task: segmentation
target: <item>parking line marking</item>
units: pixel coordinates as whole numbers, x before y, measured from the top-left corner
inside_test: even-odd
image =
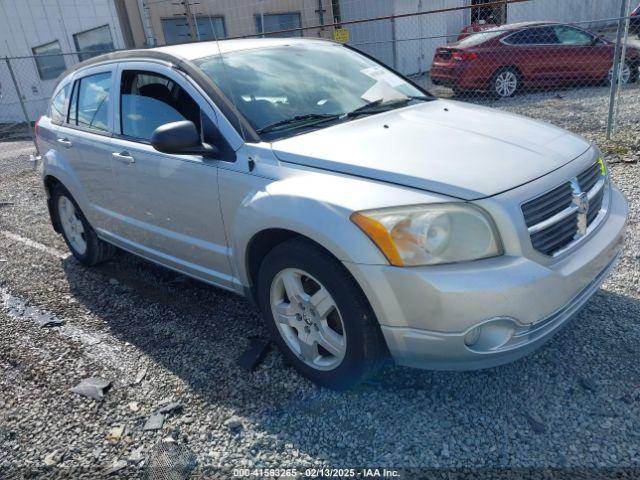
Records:
[[[5,230],[0,230],[0,234],[1,234],[8,238],[22,243],[28,246],[63,260],[69,257],[71,255],[68,253],[64,253],[54,248],[48,246]]]

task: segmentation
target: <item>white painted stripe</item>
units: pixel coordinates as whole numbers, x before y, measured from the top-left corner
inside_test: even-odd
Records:
[[[107,334],[90,331],[74,323],[73,319],[61,319],[49,311],[29,304],[20,297],[15,295],[7,288],[0,287],[0,313],[4,313],[15,320],[28,322],[37,328],[43,328],[38,326],[37,319],[41,316],[45,316],[55,320],[66,320],[62,325],[51,328],[50,332],[55,332],[60,335],[83,345],[85,353],[88,357],[100,364],[107,364],[113,368],[122,372],[121,380],[130,384],[133,380],[122,359],[122,351],[120,346],[112,344]]]
[[[63,260],[70,256],[70,253],[65,253],[53,248],[13,233],[8,231],[0,230],[0,234],[12,240],[20,242],[28,246]]]

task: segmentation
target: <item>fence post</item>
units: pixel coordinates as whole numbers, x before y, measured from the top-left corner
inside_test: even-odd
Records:
[[[625,19],[627,15],[627,10],[628,0],[620,0],[620,14],[618,24],[615,49],[614,54],[614,61],[611,82],[608,119],[607,126],[606,139],[610,141],[614,125],[614,117],[616,96],[619,85],[621,73],[622,72],[620,55],[622,48],[621,42],[622,42]]]
[[[39,153],[37,144],[28,114],[21,92],[10,61],[8,57],[5,57],[5,61],[7,65],[9,73],[13,83],[26,122],[29,134],[35,146],[37,152]]]
[[[619,68],[619,79],[623,78],[622,77],[622,73],[624,70],[629,36],[630,22],[630,18],[627,13],[624,23],[624,29],[621,52],[621,60]],[[619,112],[620,106],[622,89],[620,85],[618,86],[616,100],[615,104],[614,121],[613,119],[614,130],[617,128],[617,124],[619,116]],[[626,11],[628,12],[631,6],[631,0],[627,0],[627,7]],[[632,77],[634,72],[631,72]]]

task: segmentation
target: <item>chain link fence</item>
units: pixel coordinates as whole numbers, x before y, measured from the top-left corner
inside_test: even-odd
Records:
[[[553,122],[603,143],[611,135],[610,148],[637,159],[640,118],[640,11],[633,15],[636,0],[298,0],[171,2],[167,0],[145,1],[145,36],[157,45],[228,38],[309,36],[334,39],[359,49],[411,78],[434,95],[508,110]],[[0,59],[0,172],[31,167],[29,157],[36,152],[33,137],[34,122],[45,112],[59,74],[88,55],[83,52]]]

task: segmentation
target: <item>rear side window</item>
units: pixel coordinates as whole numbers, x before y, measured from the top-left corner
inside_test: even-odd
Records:
[[[52,100],[50,108],[50,117],[53,122],[58,123],[62,123],[66,121],[67,114],[69,105],[69,100],[71,88],[71,84],[67,83],[64,87],[62,87]]]
[[[186,120],[192,121],[200,131],[201,123],[200,108],[187,92],[172,80],[162,75],[151,72],[137,71],[124,71],[122,75],[121,90],[121,124],[122,134],[129,137],[145,141],[149,141],[155,129],[161,125],[172,122]]]
[[[108,131],[108,107],[111,76],[111,72],[106,72],[85,77],[77,81],[74,87],[73,97],[69,117],[70,124],[102,131]]]
[[[506,43],[514,45],[539,45],[558,44],[559,42],[553,27],[539,27],[535,28],[531,28],[519,31],[505,38]]]

